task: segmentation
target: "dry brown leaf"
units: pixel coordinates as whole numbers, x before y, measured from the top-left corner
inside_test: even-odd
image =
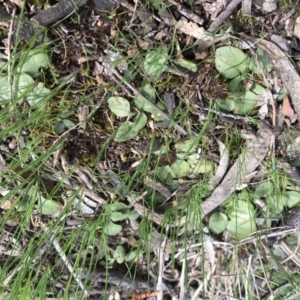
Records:
[[[293,109],[290,104],[290,102],[288,96],[287,96],[285,97],[284,97],[281,110],[282,114],[288,117],[291,117],[295,115],[293,114],[295,114]]]

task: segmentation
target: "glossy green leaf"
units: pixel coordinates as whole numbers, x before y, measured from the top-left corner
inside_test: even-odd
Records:
[[[173,178],[182,178],[188,176],[188,175],[190,171],[190,166],[186,161],[177,159],[170,167],[170,172]]]
[[[56,201],[54,201],[50,199],[46,199],[42,197],[41,196],[38,202],[38,212],[45,215],[52,215],[59,212],[62,208],[62,206]]]
[[[124,262],[126,253],[125,254],[125,249],[122,245],[118,245],[115,250],[113,256],[114,259],[120,264],[122,264]]]
[[[122,226],[114,223],[111,220],[108,224],[103,227],[103,232],[108,235],[111,236],[113,236],[119,234],[122,230]]]
[[[226,215],[225,214],[220,212],[216,212],[211,215],[209,221],[209,228],[213,233],[218,234],[222,233],[225,230],[228,223],[228,219]]]
[[[108,100],[108,104],[110,109],[113,113],[119,117],[124,117],[136,115],[132,112],[130,110],[130,105],[129,101],[122,97],[117,96],[115,97],[110,97]]]
[[[148,52],[145,58],[144,64],[144,68],[147,75],[150,76],[158,78],[166,69],[167,67],[168,56],[167,53],[163,50],[162,49],[158,49],[158,50]]]
[[[239,75],[243,75],[247,70],[248,66],[248,62],[249,60],[246,54],[241,50],[235,47],[229,46],[225,46],[217,49],[215,55],[215,64],[217,69],[225,78],[230,79],[235,77]]]

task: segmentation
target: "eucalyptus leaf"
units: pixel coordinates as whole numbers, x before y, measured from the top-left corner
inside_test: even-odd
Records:
[[[114,223],[111,220],[108,224],[103,227],[103,232],[108,235],[111,236],[113,236],[119,234],[122,230],[122,226]]]
[[[120,264],[122,264],[124,262],[126,253],[125,254],[125,249],[122,245],[118,245],[115,250],[113,256],[114,259]]]
[[[167,67],[168,56],[166,52],[167,51],[160,49],[157,50],[148,52],[145,58],[144,64],[144,68],[147,75],[150,76],[158,78],[166,69]]]
[[[130,109],[130,105],[129,101],[122,97],[116,96],[114,97],[110,97],[108,100],[108,104],[110,109],[113,113],[119,117],[126,117],[135,115],[135,113],[131,112]]]
[[[248,56],[241,50],[235,47],[229,46],[224,46],[217,49],[215,55],[215,64],[217,69],[225,78],[230,79],[235,77],[239,75],[243,75],[247,71],[249,60]]]
[[[62,206],[56,201],[54,201],[50,199],[45,199],[45,198],[41,196],[38,202],[38,212],[44,215],[52,215],[59,212],[62,208]]]
[[[190,171],[190,166],[186,161],[177,159],[170,167],[170,172],[173,178],[182,178],[188,176],[188,175]]]
[[[225,230],[228,223],[228,219],[226,215],[225,214],[220,212],[216,212],[211,215],[209,221],[209,228],[213,233],[218,234],[222,233]]]

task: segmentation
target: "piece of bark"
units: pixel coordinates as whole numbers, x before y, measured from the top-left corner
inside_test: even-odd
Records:
[[[46,26],[59,20],[67,16],[82,6],[88,1],[86,0],[63,0],[47,9],[44,10],[32,17],[31,20],[36,22],[40,24],[41,25]]]
[[[212,32],[220,26],[232,13],[237,6],[237,5],[241,3],[242,0],[232,0],[229,4],[225,9],[217,18],[210,26],[208,30],[210,32]]]
[[[245,179],[247,175],[253,172],[259,166],[261,162],[264,158],[269,150],[270,141],[272,134],[271,130],[262,122],[262,127],[258,130],[257,135],[257,140],[249,141],[246,145],[245,151],[241,154],[240,154],[238,158],[218,187],[214,191],[211,196],[207,199],[201,204],[202,216],[203,217],[210,213],[225,201],[236,189],[236,188],[245,183]]]
[[[251,16],[252,14],[251,15],[252,0],[243,0],[242,3],[242,12],[243,16]]]
[[[246,147],[242,154],[240,154],[238,158],[218,187],[214,191],[209,198],[206,199],[201,205],[201,212],[192,212],[188,220],[186,216],[181,218],[179,225],[182,226],[189,222],[188,229],[192,231],[197,223],[198,216],[201,214],[201,218],[203,218],[219,206],[237,189],[243,184],[248,181],[247,177],[258,167],[268,152],[272,134],[271,130],[263,123],[261,123],[261,127],[257,133],[257,139],[253,141],[249,141],[246,145]]]

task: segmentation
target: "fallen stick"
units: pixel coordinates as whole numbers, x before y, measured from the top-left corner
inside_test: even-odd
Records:
[[[233,11],[236,7],[238,4],[242,2],[242,0],[233,0],[226,8],[217,18],[210,26],[208,30],[209,32],[213,32],[216,29],[231,15]]]

